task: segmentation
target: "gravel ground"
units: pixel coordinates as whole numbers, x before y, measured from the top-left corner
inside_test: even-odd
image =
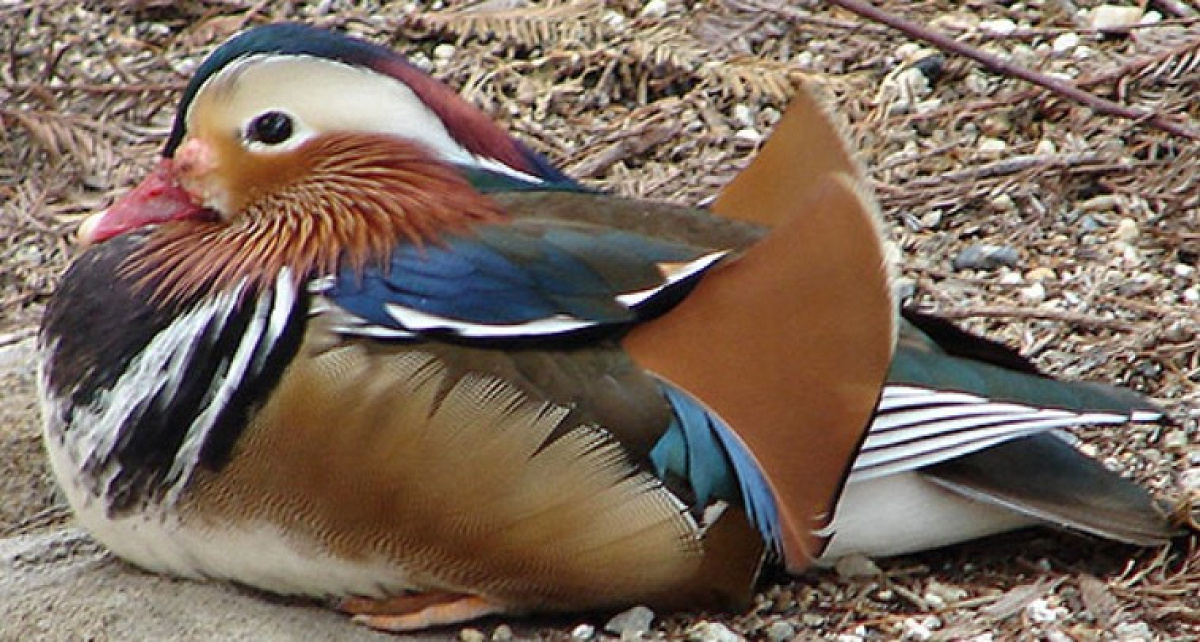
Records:
[[[1019,348],[1053,374],[1132,386],[1161,401],[1180,419],[1176,427],[1133,426],[1082,432],[1087,450],[1171,499],[1200,490],[1200,450],[1195,410],[1200,404],[1200,200],[1197,141],[1162,128],[1200,130],[1200,23],[1192,2],[1150,2],[1136,29],[1108,32],[1095,29],[1116,11],[1085,1],[876,1],[880,8],[1107,100],[1162,116],[1155,124],[1114,117],[819,2],[568,2],[550,5],[494,0],[479,5],[134,1],[78,3],[35,0],[0,6],[0,390],[0,639],[217,639],[378,638],[327,612],[230,589],[149,577],[114,561],[75,531],[55,497],[38,442],[30,336],[46,299],[73,252],[70,235],[82,216],[102,207],[137,180],[153,161],[187,75],[211,48],[246,25],[285,19],[335,26],[405,51],[571,173],[619,194],[692,203],[714,194],[753,154],[801,78],[822,84],[847,122],[903,254],[902,275],[913,302]],[[718,640],[727,632],[759,639],[1053,639],[1200,639],[1200,554],[1192,537],[1164,550],[1143,550],[1035,530],[879,564],[880,572],[862,580],[824,571],[766,582],[755,609],[743,615],[659,615],[651,634]],[[505,626],[490,621],[456,635],[467,640],[567,636],[583,622],[603,634],[605,617]]]

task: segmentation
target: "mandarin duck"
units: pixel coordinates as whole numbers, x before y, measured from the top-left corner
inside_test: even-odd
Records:
[[[1081,452],[1066,427],[1165,421],[1158,405],[1132,391],[1100,383],[1054,380],[1016,351],[916,309],[898,309],[899,340],[873,420],[838,503],[827,544],[818,562],[825,566],[848,554],[883,557],[922,551],[1035,525],[1058,527],[1134,545],[1163,545],[1180,532],[1172,523],[1170,508],[1143,488]],[[652,221],[629,218],[616,221],[595,210],[577,214],[594,222],[615,223],[676,241],[706,245],[718,241],[747,248],[789,213],[797,196],[818,188],[821,178],[835,173],[865,181],[838,123],[812,92],[797,92],[764,147],[711,204],[712,211],[726,218],[727,224],[697,218],[695,212],[679,210]],[[566,190],[561,173],[546,174],[540,178]]]
[[[52,468],[79,522],[118,556],[153,572],[234,582],[274,593],[332,598],[369,627],[398,631],[466,621],[483,615],[616,609],[641,602],[657,608],[738,608],[747,604],[765,560],[799,573],[820,555],[840,490],[875,409],[895,345],[895,309],[877,209],[855,176],[837,170],[813,179],[769,233],[690,208],[623,199],[583,190],[451,92],[387,49],[305,26],[274,25],[252,29],[217,48],[188,83],[160,161],[139,186],[79,230],[89,248],[74,261],[48,304],[38,338],[45,439]],[[665,227],[709,240],[700,244],[668,236]]]

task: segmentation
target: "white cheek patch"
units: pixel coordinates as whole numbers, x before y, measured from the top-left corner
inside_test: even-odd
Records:
[[[314,56],[266,54],[247,57],[232,63],[204,84],[198,93],[191,112],[205,110],[204,119],[216,119],[216,124],[225,131],[237,131],[237,138],[248,151],[264,153],[278,153],[292,150],[316,136],[336,132],[352,132],[390,134],[422,145],[446,162],[476,165],[481,163],[452,137],[440,119],[411,88],[399,80],[372,70]],[[276,145],[248,141],[245,134],[253,119],[270,111],[280,111],[293,117],[295,132],[290,139]],[[197,114],[189,112],[189,126]]]

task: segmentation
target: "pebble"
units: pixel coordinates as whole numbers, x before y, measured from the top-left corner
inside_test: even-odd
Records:
[[[903,628],[902,639],[917,642],[925,642],[933,638],[933,630],[924,621],[920,621],[914,618],[906,618],[903,623]]]
[[[1196,267],[1182,263],[1177,263],[1172,268],[1173,275],[1183,278],[1187,278],[1193,275],[1196,271]]]
[[[1173,343],[1182,343],[1191,340],[1195,334],[1190,323],[1182,319],[1177,319],[1169,324],[1162,332],[1161,336],[1163,340]]]
[[[755,129],[751,128],[744,128],[734,132],[734,137],[737,142],[748,143],[755,146],[763,140],[763,135]]]
[[[1001,193],[992,197],[988,203],[989,207],[1001,213],[1014,213],[1018,209],[1015,202],[1009,194],[1005,193]]]
[[[456,49],[455,45],[447,43],[442,43],[434,47],[433,52],[433,57],[438,60],[448,60],[453,58],[456,53]]]
[[[978,148],[979,152],[987,154],[999,154],[1005,152],[1007,149],[1007,143],[1002,140],[994,138],[982,138],[979,143]]]
[[[1066,32],[1056,37],[1053,41],[1051,47],[1054,52],[1060,54],[1065,54],[1071,52],[1079,46],[1081,39],[1078,34],[1071,32]]]
[[[1006,269],[1003,269],[998,279],[998,284],[1012,286],[1024,284],[1024,277],[1018,272]]]
[[[433,62],[431,58],[422,52],[417,51],[410,55],[409,58],[410,63],[419,69],[428,73],[433,71]]]
[[[458,638],[461,642],[485,642],[487,639],[486,635],[480,630],[473,628],[464,628],[459,631]]]
[[[752,109],[748,104],[740,103],[733,106],[733,118],[741,125],[746,128],[753,128],[755,121]]]
[[[643,7],[639,15],[646,18],[662,18],[668,13],[668,3],[664,0],[649,0]]]
[[[501,624],[495,628],[491,636],[492,642],[511,642],[515,637],[514,633],[510,626],[506,624]]]
[[[952,261],[953,268],[960,271],[969,269],[982,270],[996,269],[1003,266],[1008,267],[1016,267],[1020,260],[1018,251],[1011,246],[977,243],[964,248]]]
[[[945,584],[935,581],[930,581],[926,586],[924,599],[926,599],[930,596],[936,596],[940,598],[945,602],[956,602],[965,599],[970,594],[966,590],[960,587]]]
[[[938,80],[943,74],[945,66],[945,57],[939,53],[933,52],[920,58],[912,63],[912,67],[921,72],[926,79],[928,83],[932,84]]]
[[[1090,26],[1094,29],[1105,31],[1117,31],[1126,29],[1137,24],[1142,19],[1144,8],[1133,6],[1101,5],[1092,9],[1090,16]]]
[[[596,633],[595,627],[589,624],[584,623],[577,626],[570,632],[570,638],[577,641],[584,642],[591,640],[595,637]]]
[[[635,606],[612,617],[604,626],[605,631],[622,637],[639,635],[649,630],[655,618],[655,613],[644,605]]]
[[[1049,624],[1055,622],[1058,618],[1059,614],[1057,610],[1049,605],[1045,599],[1036,599],[1027,604],[1024,610],[1026,617],[1032,622],[1039,624]]]
[[[1113,632],[1117,638],[1124,641],[1131,641],[1136,639],[1147,640],[1153,639],[1153,636],[1148,625],[1145,622],[1135,621],[1133,622],[1125,622],[1115,625]]]
[[[1005,36],[1009,35],[1015,32],[1017,28],[1017,24],[1012,20],[1005,18],[986,20],[979,22],[979,29],[994,35]]]
[[[1047,292],[1045,286],[1039,281],[1021,289],[1019,293],[1021,299],[1029,303],[1040,303],[1046,300]]]
[[[1200,288],[1194,286],[1185,290],[1182,295],[1185,301],[1192,303],[1200,303]]]
[[[850,554],[842,557],[838,559],[835,565],[835,570],[839,577],[846,579],[860,578],[865,577],[877,577],[881,575],[881,570],[872,560],[865,556],[860,554]]]
[[[693,642],[741,642],[746,639],[736,633],[723,624],[716,622],[702,621],[687,630],[687,639]]]
[[[795,637],[797,632],[795,627],[787,621],[776,621],[765,628],[765,637],[772,642],[785,642]]]
[[[612,28],[619,28],[623,27],[626,19],[622,13],[612,10],[608,10],[603,13],[601,20],[604,24]]]
[[[1137,222],[1130,218],[1122,218],[1119,222],[1114,233],[1115,238],[1126,243],[1131,243],[1137,239],[1139,235],[1139,230]]]

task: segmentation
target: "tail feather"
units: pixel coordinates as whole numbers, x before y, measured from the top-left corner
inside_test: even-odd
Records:
[[[1044,433],[1013,440],[987,449],[925,468],[921,471],[927,478],[947,488],[979,501],[999,505],[1056,525],[1131,544],[1149,546],[1165,544],[1177,533],[1170,525],[1166,510],[1144,488],[1129,480],[1114,474],[1097,461],[1082,454],[1067,441],[1052,433]]]

